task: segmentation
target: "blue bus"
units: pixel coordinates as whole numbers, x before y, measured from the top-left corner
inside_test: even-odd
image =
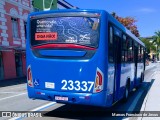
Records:
[[[145,62],[145,45],[127,29],[108,13],[103,10],[89,10],[74,9],[70,10],[60,10],[46,11],[31,13],[28,18],[27,41],[26,51],[27,57],[27,86],[29,99],[39,99],[51,101],[56,101],[57,103],[91,105],[96,106],[109,107],[121,99],[126,100],[132,90],[141,84],[144,78]]]

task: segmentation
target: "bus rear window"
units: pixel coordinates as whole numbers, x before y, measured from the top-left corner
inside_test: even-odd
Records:
[[[31,19],[31,45],[33,46],[42,45],[40,44],[57,43],[67,43],[78,44],[93,47],[97,48],[98,47],[99,33],[99,18],[93,17],[95,18],[87,17],[51,17],[53,18],[47,17],[49,18],[43,18]]]

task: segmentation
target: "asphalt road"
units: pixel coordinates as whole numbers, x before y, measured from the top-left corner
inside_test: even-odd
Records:
[[[124,116],[118,117],[111,117],[112,113],[121,113],[122,111],[126,111],[130,112],[135,111],[140,111],[145,97],[149,89],[151,88],[154,81],[154,72],[160,67],[159,63],[154,63],[157,65],[153,67],[152,67],[145,72],[145,79],[143,83],[139,88],[129,94],[131,95],[126,103],[124,103],[121,101],[114,105],[113,107],[109,108],[103,108],[87,106],[73,105],[67,105],[59,104],[54,102],[50,102],[41,100],[32,100],[28,98],[26,88],[26,83],[2,87],[0,87],[0,111],[20,111],[18,112],[27,111],[43,111],[42,114],[45,117],[41,118],[22,118],[16,117],[12,118],[12,120],[19,119],[29,120],[33,119],[36,120],[44,120],[42,119],[49,120],[53,119],[57,120],[72,119],[77,119],[102,120],[107,118],[107,120],[110,119],[114,120],[129,119],[126,117],[122,117]],[[5,120],[7,120],[11,118],[4,117],[0,119]]]

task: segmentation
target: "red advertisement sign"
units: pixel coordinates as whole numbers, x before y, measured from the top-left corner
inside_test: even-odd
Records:
[[[35,40],[57,40],[57,32],[48,32],[46,33],[35,33]]]

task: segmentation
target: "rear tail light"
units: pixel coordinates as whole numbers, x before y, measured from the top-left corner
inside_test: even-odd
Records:
[[[28,86],[33,87],[32,75],[31,66],[29,66],[27,70],[27,76]]]
[[[99,68],[97,68],[95,81],[94,92],[94,93],[101,92],[103,89],[103,74]]]

